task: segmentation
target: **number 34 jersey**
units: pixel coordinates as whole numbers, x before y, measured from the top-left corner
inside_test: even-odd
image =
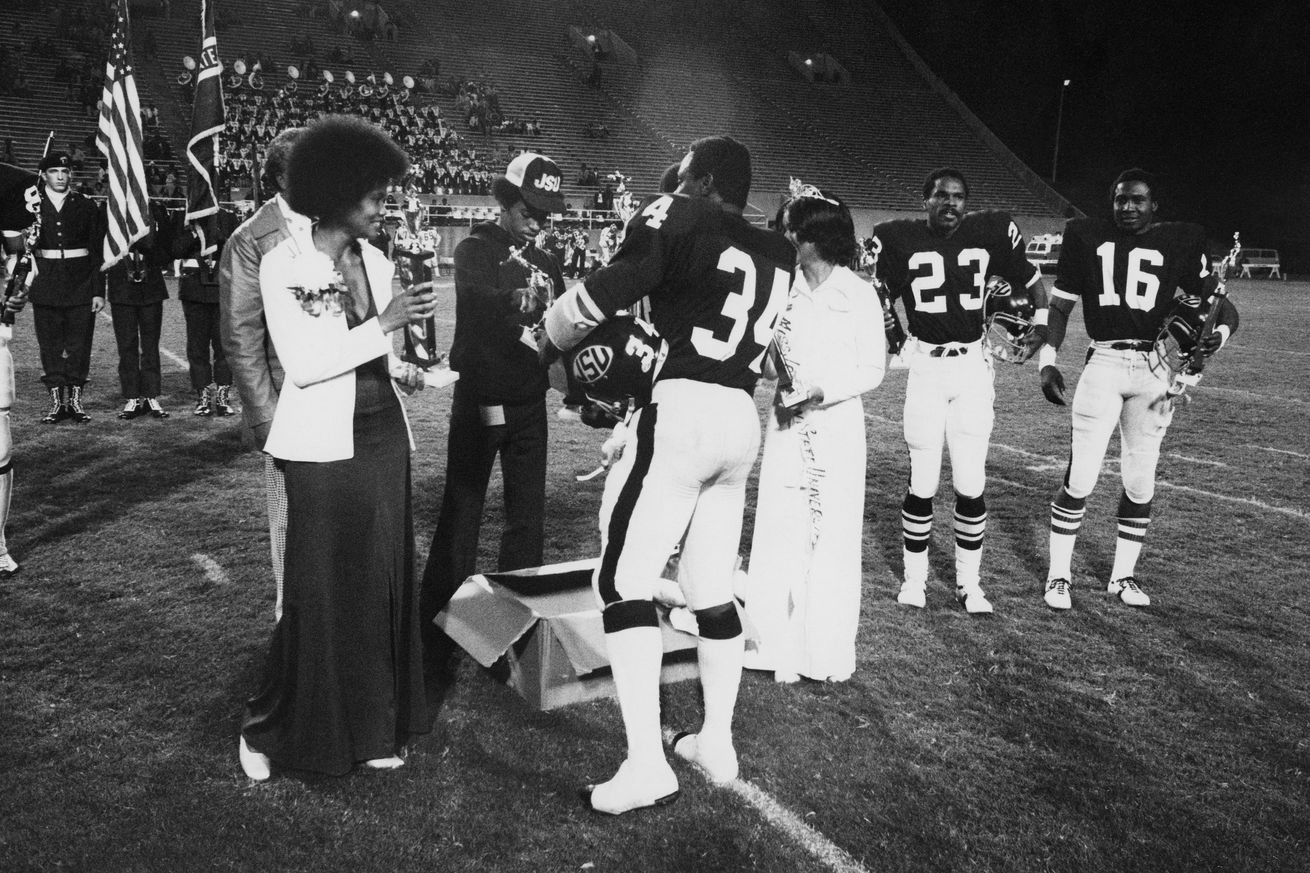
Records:
[[[971,343],[981,338],[984,328],[984,291],[989,275],[1000,275],[1017,288],[1027,287],[1039,278],[1039,271],[1026,259],[1024,239],[1008,213],[994,209],[966,213],[953,233],[945,237],[930,229],[925,219],[899,219],[880,223],[874,227],[873,250],[877,260],[877,276],[904,302],[910,333],[923,342],[937,345],[950,342]]]
[[[775,322],[786,301],[794,269],[795,249],[782,235],[755,227],[739,215],[728,213],[711,201],[676,195],[662,195],[646,200],[627,226],[623,242],[608,266],[601,268],[584,282],[588,294],[607,318],[648,296],[652,323],[671,348],[659,379],[687,379],[754,391],[764,354],[772,339]]]
[[[1176,289],[1181,288],[1186,294],[1201,295],[1209,273],[1204,230],[1197,224],[1174,222],[1155,223],[1140,233],[1126,233],[1109,221],[1088,218],[1069,220],[1065,230],[1052,297],[1082,301],[1087,334],[1094,341],[1129,340],[1155,341],[1171,307]]]

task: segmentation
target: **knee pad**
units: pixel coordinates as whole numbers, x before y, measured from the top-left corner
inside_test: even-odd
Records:
[[[613,633],[637,627],[659,627],[658,614],[655,604],[649,600],[620,600],[607,605],[602,614],[603,625],[605,633]]]
[[[1148,459],[1139,455],[1123,455],[1121,459],[1121,475],[1124,493],[1128,499],[1137,504],[1150,504],[1154,497],[1156,463],[1158,456],[1158,451]]]
[[[733,639],[741,635],[743,631],[738,611],[735,603],[729,602],[695,611],[700,637],[705,639],[718,640]]]

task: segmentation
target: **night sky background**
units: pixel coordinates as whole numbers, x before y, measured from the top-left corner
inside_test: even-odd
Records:
[[[1206,226],[1215,251],[1226,251],[1233,232],[1240,230],[1244,246],[1279,248],[1285,271],[1310,272],[1310,2],[1225,3],[1177,0],[1126,2],[1085,0],[879,0],[909,42],[942,79],[1032,169],[1050,182],[1062,80],[1072,80],[1065,92],[1055,188],[1089,214],[1108,214],[1109,185],[1121,169],[1139,165],[1159,176],[1163,219],[1195,221]]]

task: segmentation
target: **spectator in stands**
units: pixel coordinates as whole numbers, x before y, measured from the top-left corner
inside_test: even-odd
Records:
[[[142,42],[142,51],[144,59],[149,60],[156,58],[158,53],[158,46],[157,39],[152,27],[147,24]]]
[[[14,151],[13,142],[12,138],[4,138],[3,149],[0,149],[0,162],[7,163],[13,165],[17,165],[17,158]]]

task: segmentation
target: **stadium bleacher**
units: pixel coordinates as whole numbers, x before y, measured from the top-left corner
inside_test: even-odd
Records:
[[[792,174],[840,193],[855,208],[895,214],[920,210],[920,180],[934,167],[947,164],[963,167],[971,178],[974,208],[996,207],[1057,223],[1068,207],[999,144],[922,65],[876,6],[852,0],[804,0],[794,3],[733,0],[709,5],[687,0],[617,6],[597,0],[490,0],[474,5],[401,1],[384,5],[399,24],[395,39],[364,40],[339,30],[323,14],[305,14],[312,5],[296,0],[224,0],[218,48],[223,59],[264,57],[264,94],[273,94],[287,83],[286,67],[306,60],[291,46],[307,37],[313,41],[318,64],[341,82],[348,68],[359,78],[414,75],[431,57],[441,60],[441,76],[494,84],[505,118],[540,122],[540,132],[488,133],[467,129],[451,94],[414,95],[417,100],[435,102],[464,145],[494,170],[520,147],[549,153],[564,169],[566,199],[575,207],[590,206],[596,188],[575,182],[584,163],[605,175],[619,170],[638,194],[652,192],[663,169],[696,137],[727,131],[753,147],[755,166],[752,213],[771,217]],[[134,39],[139,46],[148,27],[158,48],[154,58],[136,58],[141,104],[158,106],[160,127],[176,156],[183,153],[190,124],[188,94],[177,82],[185,57],[198,51],[199,1],[175,0],[169,18],[143,14],[149,8],[134,3]],[[33,100],[0,96],[0,102],[20,163],[35,163],[46,131],[54,125],[59,143],[93,132],[95,121],[53,81],[53,60],[32,64]],[[594,64],[568,36],[577,32],[612,31],[635,51],[636,63],[605,57],[599,84],[586,81]],[[788,52],[831,54],[851,74],[849,83],[808,82],[788,64]],[[41,34],[60,39],[31,4],[15,9],[26,36]],[[600,122],[611,132],[607,138],[586,137],[584,130]],[[349,65],[326,60],[334,51],[353,55]],[[63,0],[66,4],[100,8],[86,0]]]

